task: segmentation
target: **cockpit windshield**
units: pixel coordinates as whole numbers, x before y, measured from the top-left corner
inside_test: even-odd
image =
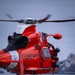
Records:
[[[41,35],[40,40],[43,41],[44,41],[44,39],[47,34],[42,32],[39,34]]]

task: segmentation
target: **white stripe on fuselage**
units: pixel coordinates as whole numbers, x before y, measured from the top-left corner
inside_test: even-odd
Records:
[[[11,60],[19,60],[19,55],[17,51],[9,51],[10,57],[11,55]],[[8,65],[7,69],[10,70],[16,67],[18,63],[16,62],[11,62],[9,66]]]

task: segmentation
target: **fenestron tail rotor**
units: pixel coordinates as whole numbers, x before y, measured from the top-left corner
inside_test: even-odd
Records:
[[[48,15],[44,18],[39,20],[35,20],[35,19],[28,18],[24,20],[23,19],[19,20],[3,20],[1,19],[0,21],[5,22],[15,22],[27,24],[33,24],[46,22],[53,22],[57,23],[66,22],[71,22],[75,21],[75,18],[71,19],[61,20],[46,20],[52,15]],[[5,14],[9,17],[12,18],[9,14]]]

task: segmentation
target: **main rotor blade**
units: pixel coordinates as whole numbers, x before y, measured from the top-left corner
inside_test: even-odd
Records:
[[[5,15],[11,19],[14,19],[10,14],[6,13]]]
[[[0,20],[0,21],[7,22],[19,22],[20,23],[24,21],[22,20]]]
[[[45,22],[59,22],[57,23],[64,22],[70,22],[75,21],[75,19],[69,19],[65,20],[56,20],[44,21]]]
[[[49,13],[45,18],[38,20],[35,22],[41,23],[47,20],[51,15]]]

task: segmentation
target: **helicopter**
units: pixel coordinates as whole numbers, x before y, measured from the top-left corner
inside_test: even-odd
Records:
[[[62,35],[58,33],[53,34],[49,34],[42,32],[36,32],[36,25],[34,25],[39,23],[40,24],[44,22],[44,23],[47,22],[57,22],[55,23],[68,22],[75,21],[75,19],[61,20],[46,20],[52,15],[48,15],[44,18],[39,20],[37,20],[30,18],[26,18],[25,20],[21,19],[23,20],[0,20],[1,23],[1,21],[4,22],[17,22],[20,24],[16,26],[18,27],[17,28],[13,35],[9,35],[8,38],[8,43],[7,47],[1,50],[0,51],[0,68],[3,68],[7,70],[8,72],[15,73],[18,75],[29,74],[41,74],[50,73],[50,71],[53,75],[54,73],[57,69],[59,67],[58,60],[59,62],[58,54],[60,51],[60,49],[58,48],[54,48],[56,47],[52,44],[48,42],[47,37],[51,36],[52,37],[57,40],[60,40],[62,37]]]

